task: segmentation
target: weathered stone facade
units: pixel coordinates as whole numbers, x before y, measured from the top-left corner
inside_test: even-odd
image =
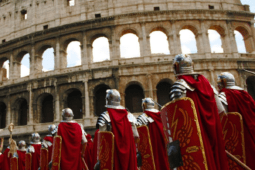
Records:
[[[166,82],[170,85],[175,79],[171,65],[175,55],[181,53],[180,30],[189,28],[195,35],[197,44],[198,54],[191,54],[194,61],[195,70],[205,75],[212,84],[216,85],[217,74],[223,71],[229,71],[236,77],[237,85],[246,88],[246,79],[251,75],[240,69],[244,68],[255,71],[255,43],[254,14],[249,12],[248,7],[241,4],[239,0],[212,0],[208,1],[164,0],[159,1],[153,0],[124,0],[120,1],[112,0],[107,1],[97,0],[91,1],[75,0],[75,6],[68,6],[68,0],[6,0],[0,2],[0,39],[2,43],[0,47],[0,67],[6,60],[10,60],[10,73],[9,80],[2,76],[5,69],[1,70],[0,102],[6,105],[5,125],[13,122],[17,125],[23,121],[27,121],[25,126],[15,126],[14,135],[18,139],[25,137],[33,132],[46,133],[48,125],[52,122],[42,123],[42,103],[47,96],[52,96],[53,108],[53,123],[58,123],[61,119],[61,110],[68,105],[67,97],[75,90],[81,93],[82,108],[81,112],[83,116],[76,121],[83,124],[87,130],[94,129],[96,121],[96,112],[97,108],[95,94],[100,85],[104,85],[104,88],[115,88],[120,91],[122,98],[122,105],[125,105],[126,89],[132,85],[140,86],[145,97],[151,97],[158,102],[158,92],[157,85],[161,82]],[[127,33],[135,33],[139,39],[141,58],[120,58],[120,37]],[[167,34],[171,55],[152,55],[150,48],[150,32],[159,30]],[[110,49],[110,61],[92,62],[92,44],[95,39],[102,36],[108,38]],[[67,68],[67,59],[66,51],[68,43],[74,40],[79,41],[81,45],[81,66]],[[209,29],[216,30],[221,36],[224,53],[211,53],[207,30]],[[42,53],[49,47],[54,47],[54,71],[42,72]],[[20,78],[20,62],[25,53],[30,53],[30,76]],[[238,30],[244,38],[247,54],[238,53],[233,30]],[[20,103],[27,101],[27,119],[19,121]],[[2,128],[0,132],[1,137],[9,136],[8,128]],[[250,78],[250,92],[255,82],[254,78]],[[101,14],[100,18],[95,18],[95,14]],[[24,14],[27,14],[27,19],[22,18]]]

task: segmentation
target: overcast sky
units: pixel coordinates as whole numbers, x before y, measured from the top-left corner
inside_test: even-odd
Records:
[[[138,37],[134,34],[129,33],[121,37],[120,42],[120,53],[122,58],[140,57],[140,50]],[[156,31],[150,34],[151,51],[152,55],[155,54],[170,54],[169,47],[166,35],[162,32]],[[104,61],[110,59],[109,44],[107,39],[103,37],[95,40],[92,45],[93,47],[93,62]],[[180,32],[181,44],[182,52],[188,54],[193,53],[197,53],[196,43],[194,34],[188,30],[183,30]],[[77,66],[81,64],[81,56],[80,43],[76,41],[70,43],[67,48],[67,67],[72,67]],[[211,49],[212,53],[221,53],[223,52],[220,36],[216,31],[212,30],[208,30]],[[47,71],[54,70],[54,52],[53,48],[48,48],[43,54],[43,59],[42,63],[43,67],[43,71]],[[23,58],[21,62],[21,78],[30,74],[29,54],[26,54]],[[244,53],[246,52],[242,36],[239,32],[235,31],[235,34],[239,53]],[[250,10],[255,13],[255,0],[241,0],[242,3],[250,5]],[[9,70],[9,63],[5,62],[3,66]],[[9,71],[7,71],[7,77],[9,77]]]

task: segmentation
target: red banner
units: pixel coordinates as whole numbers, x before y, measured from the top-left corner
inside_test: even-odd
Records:
[[[53,146],[53,150],[52,165],[52,169],[50,170],[59,170],[60,168],[61,153],[62,141],[62,137],[57,135],[57,136],[54,137]]]
[[[173,141],[178,140],[180,141],[180,146],[183,163],[183,166],[179,167],[178,170],[191,169],[207,170],[208,168],[206,157],[203,144],[203,139],[202,139],[200,127],[194,103],[192,99],[186,97],[168,103],[163,107],[161,111],[162,117],[164,119],[163,124],[167,138],[171,141],[171,137]]]
[[[138,143],[138,151],[141,153],[142,157],[142,165],[141,170],[156,170],[154,159],[152,147],[149,131],[147,126],[141,126],[137,128],[139,134],[140,140]]]
[[[44,148],[41,148],[40,162],[40,166],[41,170],[48,170],[48,149]]]
[[[31,153],[26,153],[25,156],[25,170],[31,170],[32,162],[32,157]]]
[[[10,170],[18,170],[18,158],[16,157],[14,157],[10,159]]]
[[[114,136],[112,132],[98,132],[98,137],[99,145],[98,149],[100,164],[100,170],[113,170],[114,162]]]
[[[223,130],[223,136],[225,143],[226,150],[229,152],[245,164],[246,164],[245,149],[244,135],[243,122],[242,115],[236,112],[231,112],[226,115],[228,116],[223,116],[221,122]],[[243,170],[243,168],[238,164],[234,161],[232,159],[228,158],[229,168],[232,169],[239,170]]]

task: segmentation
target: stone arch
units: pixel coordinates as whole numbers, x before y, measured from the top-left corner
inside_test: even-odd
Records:
[[[91,60],[94,62],[100,62],[108,60],[111,60],[111,40],[104,34],[96,34],[93,38],[92,36],[91,43]],[[109,51],[108,52],[100,53],[102,47],[105,51]],[[95,42],[96,44],[96,45],[94,44]]]
[[[144,89],[140,82],[134,81],[127,84],[125,91],[125,105],[128,110],[132,113],[136,113],[144,111],[142,109],[141,103],[142,105],[142,100],[145,96],[144,91]]]
[[[17,99],[16,99],[14,103],[13,104],[12,111],[14,115],[14,121],[13,119],[15,125],[21,126],[23,125],[27,125],[28,115],[28,111],[29,107],[28,104],[27,99],[26,99],[22,97]]]
[[[181,30],[186,29],[190,30],[192,32],[194,32],[192,33],[196,36],[199,32],[199,28],[195,25],[190,23],[186,24],[183,24],[179,27],[178,32],[178,34]]]
[[[159,26],[157,27],[153,27],[150,31],[149,35],[150,39],[150,46],[151,54],[170,54],[170,45],[168,39],[169,41],[169,32],[163,27]],[[157,36],[156,37],[154,33],[156,32],[156,31],[161,33],[156,33]],[[159,48],[158,43],[161,42],[161,46]],[[166,39],[164,39],[163,35],[167,36],[166,37]]]
[[[219,34],[214,36],[220,36],[220,40],[214,37],[214,41],[213,42],[210,38],[210,36],[208,37],[210,42],[210,46],[211,52],[216,51],[216,53],[222,53],[221,49],[222,50],[223,48],[223,53],[229,51],[228,46],[228,41],[226,39],[226,32],[224,27],[220,25],[217,25],[211,24],[208,28],[207,30],[209,35],[211,34],[209,33],[213,33],[213,32],[209,32],[209,30],[213,30],[217,32]],[[212,43],[213,45],[214,43],[214,48],[216,45],[216,49],[219,49],[217,50],[213,49]],[[217,41],[217,46],[216,44]]]
[[[0,129],[2,129],[6,127],[6,120],[7,108],[5,103],[4,102],[0,102]]]
[[[53,95],[49,93],[44,93],[38,96],[36,104],[37,104],[37,111],[40,123],[53,122],[54,118],[54,102],[53,104],[54,99]]]
[[[61,46],[60,48],[64,50],[65,51],[66,51],[69,44],[73,41],[79,41],[81,45],[82,43],[82,36],[80,35],[75,35],[77,34],[74,35],[71,37],[64,38],[60,41],[62,41]]]
[[[166,78],[165,78],[161,80],[160,80],[157,85],[156,87],[157,91],[157,99],[158,103],[162,106],[169,102],[170,102],[169,95],[171,86],[173,85],[174,81],[170,79]]]
[[[255,51],[254,41],[253,38],[250,28],[245,25],[239,25],[235,27],[234,30],[239,32],[243,37],[244,42],[245,46],[246,52],[250,53],[254,51]]]
[[[126,28],[121,29],[117,35],[118,35],[118,39],[117,37],[118,40],[124,35],[128,33],[132,33],[136,35],[139,39],[143,37],[142,36],[139,30],[133,27],[127,27],[129,28],[124,27]]]
[[[111,88],[109,87],[111,86],[109,86],[105,84],[101,84],[97,85],[93,90],[93,92],[94,96],[93,94],[94,106],[93,104],[94,108],[94,115],[98,116],[105,111],[106,111],[105,107],[104,107],[106,103],[105,104],[106,90]]]
[[[250,76],[246,79],[247,89],[248,93],[252,96],[255,101],[255,76]]]
[[[71,88],[71,89],[66,90],[64,94],[63,95],[64,104],[64,108],[68,108],[67,107],[72,109],[74,115],[74,119],[82,119],[83,117],[83,101],[82,96],[83,96],[80,89],[75,88]]]
[[[109,42],[110,45],[111,43],[111,36],[105,33],[97,33],[91,36],[90,37],[89,41],[91,45],[92,45],[94,41],[98,38],[103,37],[107,38]]]
[[[155,31],[160,31],[166,34],[167,37],[169,34],[168,28],[167,30],[165,27],[161,26],[154,26],[150,29],[149,34],[150,34]]]

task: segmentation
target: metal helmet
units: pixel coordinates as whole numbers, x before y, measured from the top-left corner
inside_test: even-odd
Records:
[[[142,99],[142,107],[144,110],[149,109],[154,109],[155,105],[154,100],[153,102],[152,98],[146,98]]]
[[[27,147],[26,146],[26,142],[24,140],[20,140],[22,141],[19,141],[18,145],[19,149]]]
[[[72,120],[74,115],[72,110],[70,108],[66,108],[62,110],[62,114],[63,120]]]
[[[174,73],[176,76],[181,75],[190,75],[197,74],[199,73],[195,73],[193,69],[193,64],[192,60],[190,56],[186,54],[180,54],[176,55],[173,61],[173,67]]]
[[[120,105],[120,101],[121,99],[119,91],[115,89],[110,89],[106,90],[106,107],[111,106],[118,106]]]
[[[53,125],[49,125],[48,128],[48,129],[51,134],[55,134],[56,132],[56,125],[52,124]]]
[[[233,86],[235,86],[235,79],[233,75],[231,73],[227,72],[223,72],[218,76],[217,81],[218,86],[221,90],[223,88],[227,88]]]
[[[32,142],[40,142],[40,135],[37,133],[32,133]]]

